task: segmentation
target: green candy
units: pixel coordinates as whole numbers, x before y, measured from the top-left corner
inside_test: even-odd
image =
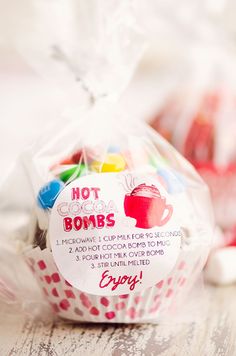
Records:
[[[159,155],[158,156],[154,156],[150,157],[149,162],[154,168],[157,168],[164,167],[169,165],[168,162],[163,156]]]
[[[67,170],[62,172],[59,177],[65,184],[73,175],[73,179],[74,179],[78,178],[86,172],[86,166],[84,164],[80,164],[80,165],[75,166]]]

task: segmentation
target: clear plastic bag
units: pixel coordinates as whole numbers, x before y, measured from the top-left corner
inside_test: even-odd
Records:
[[[88,63],[83,72],[79,70],[87,61],[80,63],[80,51],[72,58],[76,63],[76,73],[80,72],[80,81],[91,96],[93,105],[86,110],[75,113],[43,135],[41,139],[20,156],[18,168],[7,179],[1,190],[1,209],[3,220],[15,209],[17,215],[25,219],[20,230],[6,232],[4,236],[11,235],[13,244],[17,245],[18,251],[31,269],[44,295],[42,299],[48,301],[56,315],[69,320],[91,322],[164,322],[186,303],[206,261],[211,243],[213,227],[213,219],[208,189],[191,165],[174,150],[172,146],[145,124],[138,123],[120,110],[119,101],[113,100],[125,85],[140,55],[140,48],[143,43],[132,16],[123,1],[116,5],[114,14],[108,2],[104,1],[105,7],[95,17],[103,25],[109,13],[108,27],[102,28],[101,33],[92,32],[103,50],[98,53],[87,48]],[[106,67],[106,63],[114,59],[106,49],[114,23],[116,36],[111,36],[118,49],[118,65]],[[94,1],[76,1],[88,10]],[[100,82],[100,67],[106,72],[107,81]],[[18,182],[15,186],[15,172],[20,172]],[[30,54],[33,64],[36,56]],[[129,59],[130,65],[126,63],[123,58]],[[124,73],[120,78],[116,71]],[[63,66],[68,65],[68,61],[64,61]],[[11,188],[14,194],[8,195]],[[123,6],[126,12],[123,18]],[[123,32],[127,27],[131,30]],[[117,38],[125,41],[117,42]]]
[[[223,230],[232,228],[236,222],[235,197],[236,159],[236,150],[235,139],[236,135],[235,110],[235,62],[231,43],[224,38],[223,43],[216,45],[212,43],[203,43],[190,47],[187,63],[183,64],[184,70],[189,75],[172,88],[171,93],[166,99],[156,116],[151,121],[151,125],[177,148],[195,167],[210,188],[217,223]]]

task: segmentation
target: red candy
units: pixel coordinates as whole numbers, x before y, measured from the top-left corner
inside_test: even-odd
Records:
[[[72,162],[77,164],[82,162],[82,160],[83,152],[80,150],[73,154],[72,159],[71,157]]]

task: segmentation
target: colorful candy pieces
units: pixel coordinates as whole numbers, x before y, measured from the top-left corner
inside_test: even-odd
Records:
[[[122,155],[121,155],[117,153],[109,153],[105,155],[104,161],[93,161],[91,164],[91,170],[99,173],[110,172],[119,172],[124,170],[126,166],[126,164],[125,160]]]
[[[157,174],[161,177],[162,177],[166,184],[168,193],[173,194],[179,193],[183,191],[184,189],[184,183],[179,174],[173,172],[173,170],[161,168],[159,170],[158,168]]]
[[[77,151],[71,156],[64,159],[60,162],[60,166],[61,165],[78,164],[82,162],[82,157],[83,155],[82,150],[79,150]]]
[[[73,175],[73,179],[74,179],[78,178],[86,173],[87,169],[84,163],[79,165],[73,166],[73,167],[66,170],[61,173],[60,174],[60,178],[65,184]]]
[[[149,159],[149,164],[156,168],[163,167],[168,167],[169,165],[168,161],[163,156],[159,154],[155,155],[152,155]]]
[[[82,161],[83,154],[82,150],[80,150],[76,152],[72,155],[72,158],[71,158],[74,163],[77,164],[81,163]]]
[[[57,197],[64,187],[64,183],[60,180],[56,179],[54,180],[53,180],[44,185],[40,190],[37,197],[37,202],[40,207],[45,210],[46,209],[52,208],[54,204]]]
[[[120,151],[120,147],[118,146],[112,145],[108,147],[108,152],[111,153],[119,153]]]

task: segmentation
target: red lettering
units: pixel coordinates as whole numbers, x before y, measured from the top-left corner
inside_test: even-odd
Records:
[[[128,284],[130,290],[134,290],[137,284],[137,283],[141,283],[142,277],[143,277],[142,272],[143,271],[140,272],[139,277],[141,279],[138,279],[138,275],[132,276],[133,275],[128,276],[126,275],[115,277],[114,277],[111,275],[109,275],[109,270],[103,271],[99,285],[100,288],[104,288],[110,285],[111,285],[111,289],[112,291],[116,289],[119,285],[122,285],[126,283]]]
[[[108,227],[113,227],[115,225],[114,214],[112,213],[110,214],[108,214],[106,218],[107,226]]]
[[[80,192],[79,188],[72,188],[72,195],[71,199],[73,200],[77,200],[80,199]]]
[[[68,217],[67,217],[63,219],[64,229],[67,233],[68,232],[71,231],[72,227],[72,218]]]
[[[99,197],[98,198],[98,193],[100,190],[100,188],[96,188],[95,187],[91,188],[91,190],[94,194],[94,199],[98,199]]]
[[[95,216],[93,215],[88,216],[90,217],[84,216],[83,219],[83,224],[85,230],[86,228],[86,231],[91,224],[92,224],[92,228],[95,228],[96,226]]]
[[[89,198],[90,194],[90,192],[89,188],[85,187],[83,189],[82,187],[81,195],[82,193],[82,198],[85,200]]]
[[[80,191],[80,188],[78,187],[74,188],[72,188],[71,192],[71,196],[72,200],[79,200],[81,197],[83,200],[87,200],[90,196],[91,191],[92,192],[94,196],[95,201],[96,200],[99,198],[98,193],[100,190],[100,188],[96,187],[90,187],[92,188],[87,187],[83,187]]]
[[[74,229],[76,230],[80,230],[82,226],[82,221],[81,217],[78,216],[73,219],[74,225]]]
[[[101,215],[97,215],[97,227],[99,228],[103,228],[105,224],[104,222],[105,218],[105,216],[100,214]]]
[[[108,276],[109,270],[107,270],[103,272],[101,280],[99,284],[100,289],[101,288],[104,288],[108,286],[111,281],[112,277],[110,276]],[[106,277],[108,277],[108,282],[104,284],[103,283]]]
[[[110,227],[115,225],[114,214],[108,214],[107,216],[102,214],[97,214],[99,215],[80,216],[76,216],[73,218],[69,217],[65,217],[63,220],[64,230],[69,233],[72,229],[72,228],[77,231],[83,228],[83,229],[88,230],[91,226],[92,230],[94,228],[99,228]]]

